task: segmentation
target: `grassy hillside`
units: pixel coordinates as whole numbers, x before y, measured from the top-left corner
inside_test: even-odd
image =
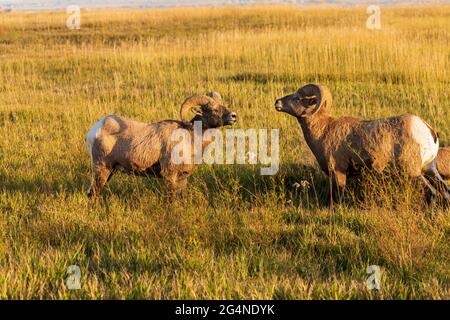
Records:
[[[334,94],[334,115],[350,114],[373,118],[409,112],[422,116],[440,132],[441,140],[450,145],[450,7],[382,8],[382,30],[366,30],[366,8],[282,7],[209,8],[153,10],[82,11],[81,30],[67,30],[65,13],[0,13],[0,299],[11,298],[80,298],[201,299],[205,298],[298,299],[410,298],[449,299],[450,210],[426,208],[420,200],[420,192],[407,181],[366,179],[361,188],[350,188],[345,200],[330,211],[326,205],[327,182],[306,145],[295,119],[273,111],[273,99],[292,92],[308,81],[327,85]],[[100,204],[90,205],[85,194],[90,178],[90,164],[84,140],[85,132],[102,116],[113,113],[144,121],[177,118],[180,103],[190,94],[218,90],[231,108],[239,114],[239,128],[281,128],[281,169],[275,177],[260,177],[258,165],[202,165],[192,177],[188,199],[168,205],[163,198],[165,193],[161,181],[118,174],[111,181]],[[366,267],[375,264],[382,268],[381,292],[366,289]],[[64,284],[68,265],[79,265],[82,275],[80,290],[68,290]],[[309,190],[295,189],[292,184],[306,179],[310,184]]]

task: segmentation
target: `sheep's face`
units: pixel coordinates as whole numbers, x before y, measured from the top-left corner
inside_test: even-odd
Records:
[[[225,107],[222,103],[215,102],[213,103],[209,103],[205,105],[200,106],[200,112],[196,115],[192,121],[201,121],[204,128],[215,128],[227,125],[233,125],[237,120],[237,116],[235,112],[232,112]]]
[[[279,112],[284,112],[296,117],[303,117],[309,115],[310,110],[316,109],[318,102],[317,96],[312,95],[308,95],[304,94],[300,89],[299,91],[293,94],[284,97],[275,101],[275,110]]]

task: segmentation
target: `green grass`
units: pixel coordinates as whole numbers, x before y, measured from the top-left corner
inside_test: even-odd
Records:
[[[289,93],[308,82],[327,84],[334,96],[334,115],[352,114],[372,118],[410,112],[423,117],[439,131],[443,143],[450,144],[450,33],[450,7],[382,8],[382,31],[367,31],[365,8],[301,8],[285,7],[211,8],[152,10],[82,11],[82,29],[71,31],[65,28],[65,13],[0,13],[0,298],[39,299],[109,298],[164,299],[449,299],[449,210],[424,207],[418,191],[407,181],[366,179],[362,188],[352,186],[344,202],[331,210],[326,206],[327,179],[319,170],[294,118],[274,112],[273,99]],[[202,165],[191,178],[188,199],[167,206],[161,181],[119,174],[113,177],[99,205],[89,205],[85,194],[90,178],[90,164],[83,136],[94,122],[110,112],[143,121],[178,118],[179,105],[189,94],[219,90],[230,108],[239,114],[238,128],[281,128],[280,148],[281,166],[277,176],[261,177],[257,165]],[[382,290],[377,292],[366,289],[366,267],[374,263],[382,268]],[[67,266],[77,264],[82,271],[81,290],[68,290],[64,284]],[[305,180],[312,184],[309,190],[294,190],[293,183]]]

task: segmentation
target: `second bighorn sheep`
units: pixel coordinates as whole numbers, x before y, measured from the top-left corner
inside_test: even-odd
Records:
[[[450,190],[436,169],[436,157],[438,153],[439,143],[437,134],[427,123],[417,116],[410,114],[375,120],[365,120],[357,117],[345,116],[337,118],[331,116],[332,97],[329,89],[324,86],[309,84],[302,87],[296,92],[275,101],[275,111],[284,112],[296,117],[301,127],[306,141],[316,158],[322,170],[332,179],[334,192],[338,192],[341,196],[346,186],[347,177],[350,173],[359,171],[364,166],[380,173],[390,164],[400,168],[410,176],[418,178],[424,182],[434,196],[439,190],[448,201],[450,201]]]
[[[98,121],[87,134],[86,139],[88,150],[91,156],[94,175],[93,181],[88,191],[88,197],[95,197],[100,193],[115,171],[120,169],[126,172],[141,175],[159,177],[164,178],[170,191],[182,190],[186,187],[187,179],[195,170],[195,164],[193,160],[188,163],[175,163],[172,158],[172,150],[176,144],[179,148],[180,141],[173,141],[173,133],[178,129],[184,129],[191,137],[194,133],[194,121],[201,121],[203,131],[212,128],[216,128],[227,125],[233,125],[237,119],[236,113],[230,111],[226,108],[220,95],[216,92],[212,92],[207,95],[195,95],[185,100],[181,107],[180,112],[182,121],[172,120],[165,120],[153,123],[138,122],[114,115],[107,116]],[[181,143],[192,144],[194,139],[188,139]],[[185,150],[193,150],[189,144]]]
[[[437,160],[437,167],[438,171],[443,178],[446,179],[450,179],[450,147],[444,147],[439,149]]]

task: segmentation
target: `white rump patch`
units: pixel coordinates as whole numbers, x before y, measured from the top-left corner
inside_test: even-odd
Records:
[[[414,116],[411,123],[411,133],[414,140],[419,144],[422,163],[422,169],[428,170],[432,167],[435,162],[438,153],[439,147],[439,140],[434,141],[434,138],[428,126],[421,118]]]
[[[96,138],[97,138],[100,136],[103,124],[106,117],[103,118],[94,124],[94,125],[89,131],[86,136],[86,140],[88,151],[92,159],[92,150],[93,144]]]

